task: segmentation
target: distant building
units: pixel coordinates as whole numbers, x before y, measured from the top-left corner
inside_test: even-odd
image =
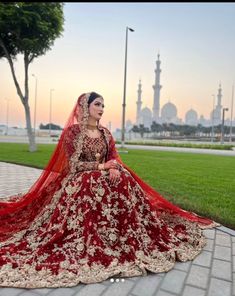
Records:
[[[22,136],[26,136],[27,134],[27,129],[23,128],[14,127],[10,127],[5,125],[0,125],[0,135],[9,135]]]
[[[161,110],[161,119],[162,123],[176,123],[178,121],[177,116],[177,109],[175,105],[173,103],[169,102],[164,105],[163,106]]]
[[[185,115],[185,124],[195,126],[198,124],[198,115],[196,111],[192,109],[191,109],[187,111]]]
[[[140,119],[140,124],[142,124],[146,127],[151,127],[152,121],[152,114],[151,110],[147,107],[146,107],[141,110]]]
[[[142,124],[147,127],[150,127],[153,121],[158,122],[160,122],[160,91],[162,87],[160,84],[160,75],[161,71],[160,66],[160,58],[159,60],[160,55],[158,53],[158,60],[156,61],[155,78],[155,84],[153,85],[154,93],[153,105],[152,112],[150,108],[146,107],[142,109],[141,108],[143,102],[142,101],[142,89],[141,80],[139,80],[138,88],[137,93],[137,100],[136,105],[137,103],[136,119],[136,123],[137,125]]]
[[[204,126],[208,126],[208,120],[205,119],[203,115],[200,115],[199,122],[198,123]]]
[[[222,91],[221,84],[219,84],[219,87],[217,97],[217,104],[214,110],[213,109],[210,115],[212,124],[214,125],[218,125],[222,123],[222,103],[221,105],[222,99]]]
[[[157,123],[162,123],[164,122],[169,123],[171,122],[177,124],[182,124],[182,120],[177,117],[177,109],[175,105],[171,103],[168,103],[164,105],[161,111],[161,117],[160,114],[160,93],[162,86],[160,83],[160,77],[161,71],[160,66],[161,62],[160,60],[160,56],[158,53],[158,58],[156,62],[155,77],[155,83],[153,86],[154,93],[153,100],[153,104],[152,111],[150,108],[146,107],[142,109],[142,103],[143,105],[142,96],[142,87],[141,80],[139,80],[138,88],[137,93],[137,99],[136,103],[137,107],[136,112],[136,125],[142,124],[146,127],[151,127],[153,120]]]
[[[131,130],[133,126],[132,122],[129,120],[127,120],[126,123],[125,128],[126,126],[126,130],[127,132]]]
[[[160,106],[160,91],[162,87],[160,84],[160,77],[161,71],[160,66],[161,62],[159,58],[160,56],[158,53],[158,60],[156,61],[155,78],[155,83],[153,86],[154,93],[153,108],[153,118],[152,120],[156,122],[159,122]]]
[[[137,125],[139,125],[141,120],[141,109],[142,103],[141,99],[142,93],[141,84],[141,80],[139,80],[138,89],[137,94],[138,92],[138,96],[136,104],[137,104],[136,122]]]
[[[153,98],[153,104],[152,111],[149,107],[142,108],[143,101],[142,100],[142,87],[141,80],[139,80],[136,105],[137,105],[136,114],[136,125],[143,124],[147,127],[150,127],[153,121],[157,123],[165,123],[184,124],[182,120],[177,117],[177,108],[174,104],[169,102],[164,105],[160,111],[160,93],[162,86],[160,83],[160,79],[161,71],[160,67],[161,63],[160,59],[160,55],[158,54],[158,58],[156,62],[155,77],[155,82],[153,86],[154,93]],[[199,124],[205,126],[216,125],[221,124],[222,120],[222,90],[220,83],[217,96],[217,100],[215,108],[211,113],[209,119],[205,119],[202,115],[199,119],[196,110],[191,109],[186,112],[185,117],[185,124],[195,126]]]

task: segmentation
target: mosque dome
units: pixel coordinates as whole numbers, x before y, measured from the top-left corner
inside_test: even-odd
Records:
[[[185,115],[185,123],[191,125],[197,125],[198,121],[198,115],[196,111],[192,109],[191,109],[187,111]]]
[[[150,109],[147,107],[146,107],[141,110],[141,114],[142,116],[151,118],[152,117],[152,113]]]
[[[162,120],[168,122],[172,120],[177,117],[177,109],[175,105],[173,103],[169,102],[167,103],[163,106],[161,110],[161,114]]]

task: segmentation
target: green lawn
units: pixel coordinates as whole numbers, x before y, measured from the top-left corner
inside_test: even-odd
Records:
[[[50,158],[51,155],[55,148],[56,144],[41,144],[37,145],[38,147],[38,151],[34,153],[29,152],[28,149],[29,144],[9,143],[0,143],[0,161],[4,161],[18,164],[22,164],[33,167],[40,168],[44,168]]]
[[[196,154],[159,151],[129,150],[128,154],[121,153],[120,155],[124,162],[138,174],[142,178],[156,190],[169,200],[187,210],[193,211],[201,215],[208,217],[229,227],[235,229],[235,157],[215,155]],[[0,161],[4,161],[23,164],[35,167],[42,168],[46,165],[56,145],[48,145],[44,144],[38,145],[39,150],[35,153],[27,152],[28,144],[0,143]]]
[[[129,150],[129,154],[121,154],[123,161],[129,166],[141,177],[149,184],[169,200],[185,209],[193,211],[197,213],[211,218],[235,230],[235,157],[215,155],[195,154],[187,153],[156,151]]]

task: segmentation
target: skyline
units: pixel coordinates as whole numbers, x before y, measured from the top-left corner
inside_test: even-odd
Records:
[[[49,105],[50,89],[54,89],[52,101],[52,122],[63,127],[79,95],[84,92],[95,91],[104,96],[105,104],[105,111],[101,122],[106,126],[111,120],[113,129],[121,126],[124,72],[125,34],[126,26],[133,28],[135,32],[128,33],[127,93],[126,98],[127,102],[126,119],[135,123],[137,94],[139,79],[142,83],[142,92],[143,108],[147,106],[152,110],[153,98],[153,92],[152,85],[154,84],[157,55],[159,52],[161,61],[161,82],[160,108],[169,101],[176,105],[178,110],[178,116],[184,120],[185,114],[191,107],[206,118],[209,118],[213,103],[213,94],[217,95],[219,83],[222,87],[222,106],[229,108],[225,118],[230,118],[232,89],[235,79],[235,42],[233,38],[235,31],[235,3],[229,3],[129,3],[65,3],[64,10],[65,22],[63,36],[55,40],[54,47],[43,56],[38,58],[29,67],[29,78],[31,117],[31,122],[33,126],[35,78],[31,75],[36,74],[38,79],[37,112],[37,126],[41,123],[45,124],[49,122]],[[0,80],[0,124],[6,124],[6,98],[10,99],[9,108],[9,125],[25,126],[24,110],[16,91],[11,75],[9,66],[6,61],[0,60],[1,75]],[[15,66],[16,72],[22,87],[22,56]]]

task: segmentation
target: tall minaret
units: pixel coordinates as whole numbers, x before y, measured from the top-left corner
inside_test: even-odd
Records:
[[[160,72],[161,74],[160,63],[161,63],[159,58],[160,56],[158,53],[158,60],[156,61],[155,78],[155,85],[153,85],[154,93],[153,111],[153,121],[158,122],[159,122],[160,102],[160,91],[162,87],[160,84]]]
[[[142,93],[141,86],[142,86],[141,84],[141,80],[139,80],[138,89],[137,94],[138,92],[138,98],[136,103],[137,105],[136,121],[136,124],[139,125],[140,123],[140,119],[141,107],[142,103],[141,98]]]
[[[221,124],[222,120],[222,104],[221,106],[222,98],[222,91],[221,84],[220,82],[217,96],[217,104],[215,108],[215,115],[214,113],[215,124]]]
[[[217,106],[221,107],[222,108],[221,102],[222,96],[222,91],[221,84],[220,82],[217,96]]]

